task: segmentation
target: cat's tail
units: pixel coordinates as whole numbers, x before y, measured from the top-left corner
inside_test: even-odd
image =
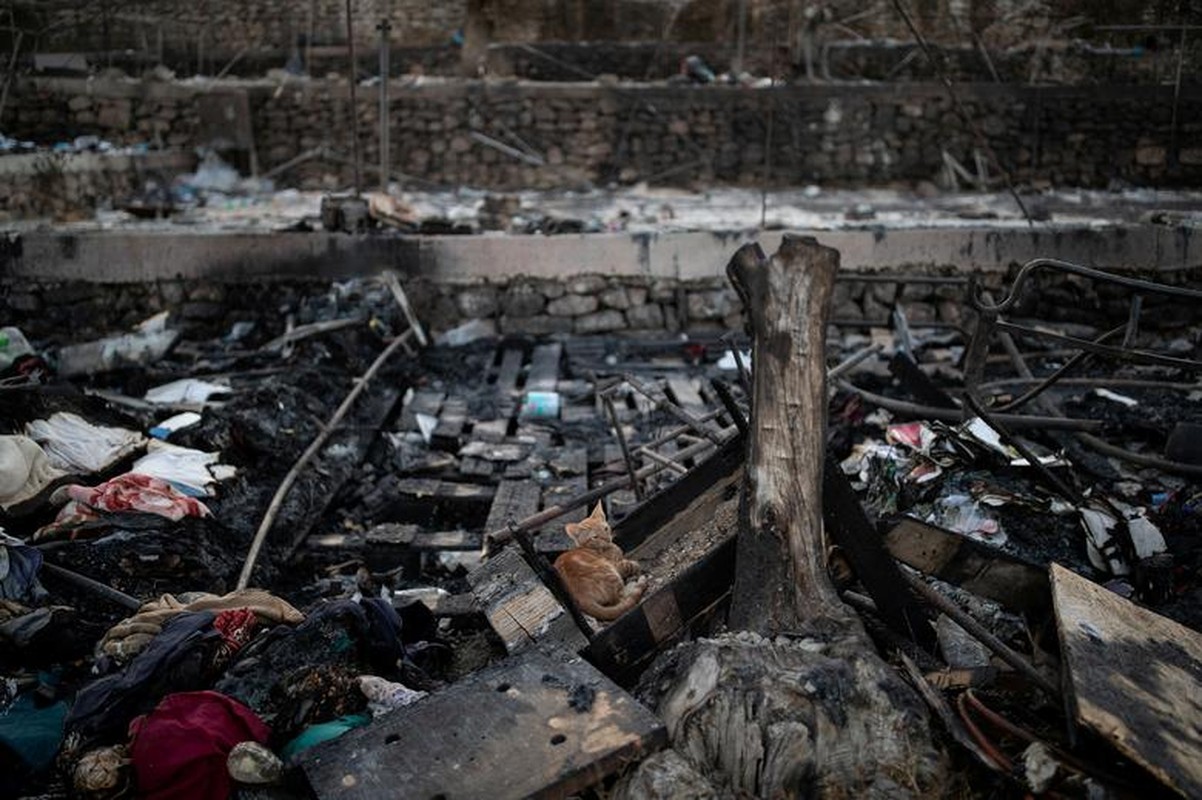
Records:
[[[637,605],[641,598],[645,588],[645,584],[636,584],[618,603],[611,605],[602,605],[596,602],[591,598],[574,598],[580,610],[600,621],[613,621]]]

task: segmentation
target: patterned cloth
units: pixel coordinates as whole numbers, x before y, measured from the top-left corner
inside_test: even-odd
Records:
[[[101,513],[141,512],[157,515],[173,521],[178,521],[186,516],[207,517],[211,513],[204,504],[180,492],[163,480],[133,473],[127,473],[94,487],[69,485],[59,490],[69,499],[53,522],[37,531],[33,538],[38,541],[58,534],[69,532],[83,524],[101,518]]]

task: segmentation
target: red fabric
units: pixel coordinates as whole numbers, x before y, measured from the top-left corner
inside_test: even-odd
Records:
[[[100,518],[99,512],[119,512],[134,511],[155,514],[177,522],[185,516],[207,517],[210,513],[204,504],[178,491],[170,484],[160,479],[134,473],[126,473],[94,487],[70,484],[63,489],[70,500],[62,508],[54,521],[40,529],[34,535],[34,540],[40,540]]]
[[[130,726],[131,738],[130,753],[140,796],[151,800],[225,800],[229,797],[231,780],[227,768],[227,755],[238,742],[252,740],[262,743],[268,739],[271,730],[250,710],[231,698],[213,691],[170,694],[149,714],[135,719]]]
[[[258,623],[258,619],[254,612],[247,608],[225,610],[218,614],[213,622],[214,626],[221,634],[227,650],[230,654],[234,653],[250,640],[253,635]]]
[[[207,516],[210,512],[202,503],[180,492],[168,483],[160,479],[135,473],[128,473],[116,477],[95,487],[72,485],[65,489],[71,499],[94,509],[111,512],[134,511],[156,514],[177,522],[185,516]]]

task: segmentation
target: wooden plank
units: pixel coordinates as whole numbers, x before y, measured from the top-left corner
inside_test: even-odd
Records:
[[[876,603],[882,621],[900,636],[911,637],[920,645],[929,650],[934,644],[935,638],[925,607],[907,588],[897,564],[888,552],[874,525],[868,518],[850,482],[836,461],[829,456],[824,459],[822,482],[822,510],[823,528],[828,538],[840,548],[863,585]]]
[[[477,421],[473,426],[471,434],[473,441],[488,442],[501,442],[506,438],[509,424],[509,419],[495,419],[497,420]]]
[[[531,363],[525,386],[525,391],[555,392],[559,376],[560,364],[563,348],[561,343],[551,343],[536,346],[532,354]]]
[[[446,396],[444,392],[423,389],[416,391],[409,403],[405,405],[402,411],[398,425],[400,431],[417,431],[418,427],[415,414],[422,413],[436,418]]]
[[[502,480],[497,488],[493,503],[483,530],[492,531],[505,527],[509,521],[520,521],[538,512],[541,490],[536,483],[526,480]]]
[[[667,734],[660,720],[586,662],[578,659],[567,663],[535,650],[478,672],[414,704],[389,713],[333,741],[316,746],[302,759],[302,766],[318,800],[352,800],[384,797],[429,798],[564,798],[577,794],[611,773],[666,746]]]
[[[728,599],[733,584],[736,543],[732,535],[707,553],[669,584],[654,592],[633,609],[595,634],[584,654],[587,659],[621,685],[628,685],[636,681],[646,665],[661,651],[676,642],[694,626],[708,618],[711,612]]]
[[[479,441],[470,441],[459,450],[459,456],[464,457],[478,458],[493,462],[514,462],[523,460],[529,455],[533,448],[532,444],[520,442],[502,442],[494,443]]]
[[[568,447],[561,450],[549,459],[548,466],[558,479],[543,489],[542,504],[543,509],[560,503],[588,491],[588,447]],[[581,507],[566,514],[541,528],[535,538],[535,546],[539,552],[550,554],[559,553],[571,548],[573,544],[564,530],[564,524],[581,521],[592,510]]]
[[[1051,606],[1050,591],[1046,571],[1041,567],[958,533],[940,528],[910,517],[904,517],[885,535],[885,546],[894,558],[924,573],[961,587],[972,593],[995,601],[1031,619],[1046,619]]]
[[[1113,744],[1120,751],[1184,797],[1202,797],[1202,653],[1202,634],[1136,605],[1056,564],[1050,565],[1050,577],[1069,699],[1079,720]]]
[[[666,377],[668,390],[678,405],[693,414],[699,416],[709,410],[694,384],[692,379],[684,375],[674,374]]]
[[[416,525],[408,524],[386,523],[370,528],[364,536],[367,546],[372,547],[396,546],[409,548],[415,550],[469,550],[480,549],[482,542],[482,534],[459,530],[451,531],[423,531]]]
[[[517,383],[524,357],[522,349],[518,348],[511,348],[504,351],[499,369],[495,386],[497,393],[502,397],[511,397],[517,394]]]
[[[444,450],[454,450],[459,447],[464,427],[467,421],[468,406],[467,401],[461,398],[447,398],[444,402],[438,418],[438,423],[432,435],[432,445]]]
[[[536,643],[573,654],[577,653],[587,645],[587,639],[549,589],[540,582],[532,568],[526,563],[517,546],[510,546],[468,574],[468,581],[492,627],[510,653],[519,652]]]
[[[491,502],[496,492],[491,486],[416,478],[407,478],[396,482],[395,490],[397,494],[420,499],[433,499],[443,501]]]

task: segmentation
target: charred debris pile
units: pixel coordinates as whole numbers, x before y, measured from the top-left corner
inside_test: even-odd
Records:
[[[750,312],[746,330],[704,340],[583,337],[472,339],[473,326],[431,338],[395,275],[355,280],[251,313],[223,330],[180,327],[170,312],[86,342],[57,329],[3,329],[0,458],[0,793],[5,796],[404,797],[967,796],[1127,797],[1137,793],[1202,794],[1202,485],[1202,349],[1189,313],[1202,291],[1058,262],[1032,261],[991,293],[969,277],[891,276],[892,282],[942,281],[961,299],[966,325],[912,322],[897,303],[887,326],[828,317],[839,254],[789,236],[776,254],[740,249],[727,272]],[[641,602],[609,623],[586,617],[552,565],[573,543],[564,530],[600,506],[624,555],[640,564]],[[1025,316],[1048,285],[1095,284],[1125,310],[1067,322]]]

